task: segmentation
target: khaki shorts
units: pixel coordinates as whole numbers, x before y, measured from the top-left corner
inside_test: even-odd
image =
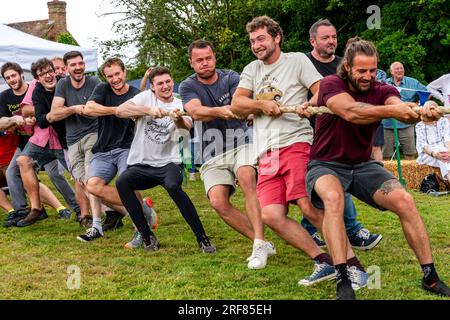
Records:
[[[415,134],[415,126],[410,124],[410,127],[402,129],[398,129],[398,134],[400,146],[400,152],[405,155],[413,156],[416,155]],[[386,158],[390,158],[393,156],[395,149],[395,144],[394,129],[384,129],[384,136],[383,157]]]
[[[252,144],[245,144],[223,154],[217,156],[209,160],[200,168],[201,178],[204,184],[206,195],[212,187],[216,185],[229,185],[233,187],[232,194],[236,188],[236,178],[238,169],[242,166],[249,166],[256,167],[256,159],[254,156]]]
[[[80,140],[73,144],[68,147],[68,154],[70,165],[70,171],[72,176],[78,181],[82,183],[85,183],[90,162],[93,156],[92,151],[92,146],[96,143],[97,139],[97,133],[92,133],[87,135]]]

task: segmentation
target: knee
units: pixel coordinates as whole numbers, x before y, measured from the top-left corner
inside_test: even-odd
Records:
[[[268,226],[272,229],[277,230],[279,229],[279,225],[281,225],[286,217],[285,215],[280,216],[268,210],[263,209],[261,212],[262,223]]]
[[[217,196],[210,196],[209,200],[211,205],[215,211],[221,215],[221,216],[225,216],[231,210],[229,210],[231,205],[227,199],[223,197]]]
[[[31,168],[35,165],[34,164],[31,159],[27,156],[19,156],[17,159],[17,163],[19,167],[21,170],[27,168]]]
[[[176,182],[177,181],[169,181],[171,182],[166,182],[164,185],[164,187],[167,191],[169,194],[176,193],[181,191],[181,184]]]
[[[255,192],[256,190],[256,174],[252,167],[252,169],[250,170],[243,170],[239,172],[238,177],[238,181],[239,185],[244,193],[249,192]]]
[[[86,184],[86,188],[89,193],[94,195],[97,196],[100,194],[102,188],[105,184],[99,181],[99,179],[92,179],[92,178],[88,180]]]
[[[325,206],[338,206],[339,203],[343,204],[344,200],[344,197],[342,193],[336,190],[327,190],[322,196],[321,194],[321,198],[324,203]]]
[[[396,207],[395,212],[398,216],[403,217],[411,217],[418,214],[414,199],[411,194],[410,194],[406,191],[402,191],[396,198],[394,202],[394,204]]]

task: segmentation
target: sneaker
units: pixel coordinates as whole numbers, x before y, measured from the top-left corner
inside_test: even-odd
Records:
[[[59,211],[59,213],[60,219],[67,220],[71,218],[71,212],[66,208]]]
[[[77,216],[77,221],[79,222],[80,226],[84,227],[84,228],[88,229],[92,227],[93,221],[92,216],[88,215],[83,217],[79,216]]]
[[[144,250],[149,251],[158,251],[159,249],[159,241],[154,234],[151,234],[150,237],[150,242],[148,243],[144,240],[143,239]]]
[[[267,252],[267,256],[269,257],[276,254],[276,250],[275,246],[273,242],[269,242],[267,240],[265,244]],[[252,252],[252,255],[247,258],[246,261],[248,262],[254,258]]]
[[[268,253],[268,247],[264,241],[262,244],[253,244],[253,249],[252,253],[251,258],[248,262],[248,268],[251,269],[264,269],[267,263]]]
[[[28,214],[28,212],[24,209],[19,209],[21,210],[14,211],[8,214],[7,219],[4,221],[3,226],[3,227],[7,228],[9,227],[16,226],[18,221],[19,221],[25,218]]]
[[[103,236],[97,228],[93,227],[87,229],[85,234],[78,236],[77,235],[77,239],[83,242],[88,242],[94,240]]]
[[[143,208],[144,214],[151,229],[152,229],[156,230],[158,226],[158,216],[155,210],[154,209],[152,200],[149,198],[144,198],[143,201]]]
[[[350,280],[352,284],[352,287],[355,291],[367,286],[367,284],[369,277],[368,273],[358,269],[355,265],[346,269]]]
[[[132,240],[126,243],[124,246],[127,249],[135,249],[142,246],[143,244],[143,239],[141,234],[136,230],[134,233]]]
[[[382,239],[382,235],[378,234],[371,234],[367,229],[363,228],[357,232],[353,235],[349,237],[349,240],[353,248],[364,250],[369,250],[375,247]]]
[[[108,211],[110,210],[106,211],[105,210],[106,218],[102,226],[103,231],[108,231],[117,229],[121,227],[123,227],[123,221],[122,223],[123,215],[118,212],[114,211]]]
[[[198,241],[198,242],[200,249],[203,253],[212,253],[210,254],[216,253],[216,249],[212,244],[209,238],[205,235]]]
[[[38,220],[42,220],[48,218],[48,216],[44,207],[43,206],[41,210],[37,209],[31,209],[31,210],[27,216],[23,219],[17,222],[16,226],[19,227],[23,227],[31,225],[37,222]]]
[[[322,248],[326,247],[326,244],[324,240],[323,240],[318,232],[315,232],[315,233],[311,235],[311,236],[317,245]]]
[[[441,296],[450,297],[450,289],[444,282],[440,280],[430,286],[425,283],[423,279],[422,280],[422,288],[427,291],[432,292],[430,293],[436,294]]]
[[[314,266],[314,270],[312,274],[306,278],[302,279],[298,282],[298,285],[307,286],[309,286],[322,281],[335,279],[336,277],[336,272],[334,266],[329,265],[325,262],[321,263],[318,262],[320,261],[316,261]]]
[[[353,291],[352,286],[344,285],[340,285],[342,286],[337,286],[336,300],[356,300],[356,298],[354,290]]]

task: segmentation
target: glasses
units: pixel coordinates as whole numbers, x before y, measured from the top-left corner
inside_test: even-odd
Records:
[[[41,72],[42,73],[38,74],[37,73],[38,77],[45,77],[47,75],[51,75],[55,73],[54,69],[49,69],[49,70]]]

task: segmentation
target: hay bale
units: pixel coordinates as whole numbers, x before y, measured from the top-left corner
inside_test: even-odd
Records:
[[[421,182],[427,174],[434,173],[438,176],[442,178],[439,168],[432,167],[425,165],[420,165],[414,160],[401,160],[402,174],[403,177],[406,182],[407,189],[419,190]],[[398,178],[397,161],[383,161],[384,167],[394,175]],[[439,180],[440,190],[446,190],[444,184]]]

